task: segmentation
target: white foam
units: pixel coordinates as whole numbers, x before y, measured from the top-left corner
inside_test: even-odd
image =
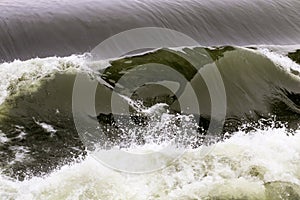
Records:
[[[282,67],[289,72],[292,70],[296,71],[300,73],[300,65],[295,62],[288,57],[276,52],[273,52],[266,48],[259,48],[258,51],[264,55],[272,61],[278,66]]]
[[[29,86],[38,83],[38,81],[45,77],[55,73],[55,72],[59,72],[75,70],[79,68],[84,65],[86,59],[85,55],[77,56],[76,54],[71,56],[62,58],[58,57],[38,58],[32,59],[25,61],[16,60],[10,63],[4,63],[0,64],[0,105],[5,101],[6,97],[10,95],[11,90],[15,90],[22,86]]]
[[[19,133],[19,135],[14,138],[20,139],[24,139],[27,134],[25,131],[25,128],[22,126],[16,125],[16,127],[15,125],[16,129]]]
[[[9,140],[4,133],[0,130],[0,145],[5,143],[9,141]]]
[[[15,156],[15,157],[9,164],[11,165],[17,162],[23,163],[22,162],[29,159],[28,153],[30,152],[30,149],[26,147],[22,146],[10,146],[9,148],[14,152]]]
[[[34,118],[35,123],[41,127],[47,132],[53,134],[57,132],[57,131],[56,128],[55,130],[53,126],[44,122],[42,122],[36,121]]]
[[[229,139],[223,142],[217,143],[208,155],[202,156],[201,149],[191,150],[187,152],[179,159],[163,170],[147,174],[137,175],[120,173],[110,169],[102,165],[91,156],[87,156],[82,162],[69,166],[65,166],[43,178],[36,177],[22,182],[12,180],[2,175],[0,177],[0,189],[3,199],[9,198],[26,200],[27,199],[148,199],[201,199],[218,197],[225,199],[236,198],[265,199],[266,188],[263,184],[272,181],[281,181],[288,182],[300,185],[300,130],[293,136],[287,136],[285,129],[270,129],[268,130],[258,130],[249,134],[239,132]]]

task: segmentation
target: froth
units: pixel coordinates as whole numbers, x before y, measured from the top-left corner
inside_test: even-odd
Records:
[[[300,132],[296,131],[295,135],[289,135],[285,129],[275,129],[271,128],[266,130],[258,130],[247,134],[241,131],[234,134],[231,138],[216,144],[210,154],[201,157],[201,149],[189,150],[179,159],[165,169],[152,173],[136,175],[117,172],[103,166],[92,157],[88,156],[80,162],[72,165],[63,167],[45,177],[36,177],[21,182],[13,180],[1,175],[0,182],[2,198],[27,199],[146,199],[181,199],[214,198],[231,199],[235,198],[242,199],[268,199],[268,194],[274,190],[280,185],[281,190],[277,190],[278,195],[292,195],[298,195],[300,182]],[[273,193],[275,199],[277,194]],[[283,188],[290,188],[288,191]]]

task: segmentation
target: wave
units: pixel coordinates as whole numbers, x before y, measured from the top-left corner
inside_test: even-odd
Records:
[[[28,176],[39,176],[49,172],[60,166],[73,162],[74,158],[87,155],[87,153],[78,135],[73,121],[72,108],[72,95],[76,74],[88,74],[91,79],[101,79],[103,84],[98,85],[95,98],[96,102],[95,106],[98,116],[87,116],[99,121],[106,129],[108,124],[112,130],[106,135],[119,143],[121,127],[114,126],[115,119],[111,117],[111,104],[112,88],[121,94],[127,91],[119,83],[123,76],[127,77],[123,83],[127,83],[126,88],[137,92],[130,97],[136,101],[142,100],[146,108],[165,103],[172,115],[180,114],[182,116],[189,114],[197,115],[192,108],[188,113],[179,112],[183,109],[178,103],[180,98],[164,88],[150,84],[143,86],[136,90],[136,82],[149,80],[158,74],[168,74],[167,79],[155,81],[167,81],[178,86],[176,90],[177,95],[182,95],[180,87],[187,85],[179,79],[150,65],[149,71],[141,76],[126,76],[131,70],[148,63],[165,65],[179,71],[182,76],[189,81],[196,92],[200,110],[199,137],[193,147],[197,149],[200,145],[210,145],[202,142],[201,137],[206,134],[210,123],[214,120],[211,113],[212,101],[204,78],[198,77],[195,69],[201,70],[216,66],[222,77],[226,93],[226,115],[223,130],[220,134],[214,135],[219,143],[228,136],[240,130],[247,132],[255,130],[259,128],[263,129],[274,122],[268,118],[278,121],[274,126],[297,130],[299,126],[300,67],[297,63],[297,49],[292,48],[287,52],[283,53],[273,48],[224,46],[225,47],[186,47],[174,49],[163,48],[137,55],[132,55],[121,58],[105,61],[94,61],[90,63],[90,54],[60,58],[56,57],[23,61],[17,61],[1,64],[1,81],[0,130],[1,168],[3,173],[21,180]],[[161,121],[156,125],[164,127],[171,133],[165,135],[153,131],[143,132],[143,126],[151,126],[148,130],[155,129],[147,118],[142,118],[147,124],[142,123],[138,115],[134,123],[140,124],[143,137],[147,134],[160,135],[155,141],[168,138],[171,134],[176,123],[168,121]],[[125,143],[138,142],[145,143],[145,137],[134,141],[126,130]],[[207,73],[202,75],[212,78],[214,74]],[[125,126],[130,129],[130,122],[124,121]],[[131,118],[137,113],[133,110]]]
[[[133,1],[128,0],[122,1],[115,0],[111,1],[78,0],[74,1],[41,1],[32,1],[22,2],[16,0],[12,1],[1,1],[0,16],[0,60],[5,61],[11,61],[15,59],[25,60],[37,57],[64,56],[88,52],[101,42],[111,36],[129,29],[144,27],[162,27],[179,31],[193,38],[201,45],[207,46],[238,45],[260,45],[264,44],[275,45],[288,45],[299,44],[300,11],[300,3],[296,0],[288,0],[282,1],[270,0],[266,1],[260,0],[249,1],[245,0],[239,1],[232,0],[224,2],[219,0],[207,1],[190,0],[183,3],[179,0]]]
[[[300,127],[300,47],[300,4],[298,0],[251,0],[207,1],[191,0],[183,2],[179,0],[113,0],[109,1],[79,0],[72,1],[66,0],[39,1],[1,0],[0,8],[0,199],[7,199],[300,199],[299,155]],[[161,27],[181,32],[195,40],[192,44],[180,44],[187,46],[172,48],[170,44],[163,48],[134,51],[120,57],[103,60],[98,58],[96,45],[110,37],[123,31],[143,27]],[[142,163],[122,163],[123,170],[143,166],[150,170],[158,162],[166,167],[151,173],[130,174],[117,171],[105,166],[110,163],[99,162],[97,155],[104,152],[109,154],[109,161],[128,159],[114,154],[115,149],[144,155],[148,159]],[[82,76],[89,83],[96,83],[95,98],[89,99],[88,91],[92,88],[77,82]],[[178,159],[170,160],[171,152],[161,152],[170,145],[184,154]],[[117,42],[116,47],[121,47],[125,39]]]

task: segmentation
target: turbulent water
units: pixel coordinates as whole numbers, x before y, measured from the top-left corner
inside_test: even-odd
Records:
[[[2,61],[0,70],[0,199],[300,199],[300,33],[300,3],[296,0],[279,1],[271,0],[233,1],[141,1],[63,1],[41,1],[32,2],[0,1],[0,54]],[[151,173],[137,174],[116,171],[99,162],[93,155],[94,148],[85,145],[82,138],[77,132],[72,111],[75,79],[80,74],[98,82],[95,97],[96,116],[85,114],[81,120],[91,119],[99,122],[110,142],[104,145],[126,148],[133,151],[155,151],[178,132],[186,150],[182,156],[162,169]],[[125,30],[148,26],[154,26],[174,29],[190,36],[200,45],[173,48],[166,46],[137,54],[132,53],[122,57],[90,62],[93,55],[89,51],[108,37]],[[224,101],[226,107],[224,119],[218,119],[221,114],[214,115],[212,110],[215,105],[212,99],[208,82],[213,84],[217,74],[209,70],[215,66],[221,76],[226,94]],[[125,103],[131,106],[131,118],[124,117],[121,112],[115,113],[111,106],[113,89],[122,95],[131,94],[130,99],[122,96]],[[184,80],[188,80],[195,93],[200,112],[192,105],[185,109],[180,102],[187,84]],[[177,89],[176,96],[169,90],[154,84],[144,85],[136,90],[139,82],[151,81],[153,77],[160,81],[166,81]],[[181,74],[180,79],[156,66],[168,66]],[[136,70],[134,77],[129,75],[133,70],[150,63],[149,69]],[[222,88],[216,87],[215,99],[223,92]],[[98,135],[86,127],[87,131],[92,138]],[[200,123],[190,119],[199,117]],[[197,75],[198,69],[202,73],[202,78]],[[209,153],[203,154],[204,149],[209,149]],[[83,108],[89,102],[82,102]],[[178,121],[183,125],[179,130]],[[221,126],[222,131],[216,131]]]

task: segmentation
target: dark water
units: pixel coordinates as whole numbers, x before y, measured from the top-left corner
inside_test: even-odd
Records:
[[[206,1],[190,0],[182,2],[178,0],[169,1],[165,0],[147,1],[114,0],[110,1],[101,0],[51,1],[28,1],[0,1],[0,60],[10,61],[18,58],[23,60],[34,57],[64,56],[76,53],[83,53],[91,50],[98,44],[110,36],[129,29],[143,27],[163,27],[179,31],[191,37],[204,46],[221,45],[247,45],[251,44],[288,45],[299,44],[300,20],[300,2],[296,0],[277,1],[273,0],[243,0],[239,1],[231,0],[225,2],[218,0]]]

